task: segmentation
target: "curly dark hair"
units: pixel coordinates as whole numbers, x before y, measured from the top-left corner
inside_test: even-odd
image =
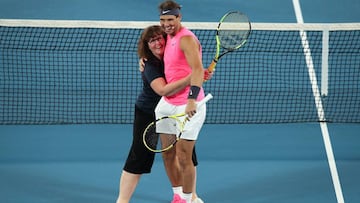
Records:
[[[166,40],[166,34],[163,30],[161,26],[157,25],[152,25],[154,26],[150,26],[144,29],[138,41],[138,56],[141,58],[145,58],[149,59],[155,57],[151,51],[148,45],[149,40],[159,35],[163,35]]]

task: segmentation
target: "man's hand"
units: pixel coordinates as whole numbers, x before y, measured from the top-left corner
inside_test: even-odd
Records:
[[[213,77],[213,73],[215,72],[211,72],[207,69],[204,69],[204,80],[205,82],[209,80]]]
[[[185,112],[188,116],[190,118],[195,115],[197,109],[197,105],[195,99],[188,99],[187,106],[186,104]]]

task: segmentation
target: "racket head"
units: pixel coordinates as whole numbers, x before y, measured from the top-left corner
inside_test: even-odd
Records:
[[[157,153],[163,152],[168,150],[172,148],[176,143],[179,139],[185,128],[185,124],[190,120],[185,113],[181,113],[176,115],[166,116],[158,119],[150,123],[145,129],[143,133],[143,142],[146,148],[151,151]],[[202,106],[208,101],[213,98],[212,93],[208,93],[202,100],[197,103],[198,107]]]
[[[180,120],[180,119],[174,116],[167,116],[169,117],[165,117],[155,120],[157,121],[152,122],[148,125],[144,131],[143,136],[143,142],[146,148],[151,151],[157,153],[163,152],[168,150],[170,149],[175,145],[179,138],[179,136],[182,131],[183,125]],[[157,128],[164,129],[165,127],[167,134],[157,132]],[[171,132],[171,134],[168,133]]]
[[[217,30],[216,37],[217,35],[217,43],[223,48],[229,51],[231,51],[235,50],[239,48],[245,44],[250,34],[251,30],[251,24],[248,17],[244,14],[238,11],[233,11],[226,13],[221,19],[218,25]]]

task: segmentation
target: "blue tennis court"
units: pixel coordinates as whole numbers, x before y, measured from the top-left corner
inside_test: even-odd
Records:
[[[249,202],[337,202],[319,126],[315,124],[257,125],[205,125],[197,146],[200,163],[198,167],[198,192],[206,202],[238,202],[238,200]],[[1,188],[2,198],[8,202],[113,202],[116,198],[120,171],[123,165],[130,142],[131,125],[85,125],[45,126],[1,126]],[[355,202],[359,201],[358,184],[360,180],[358,132],[360,128],[359,124],[330,124],[329,129],[343,192],[346,202]],[[143,176],[134,196],[133,202],[169,202],[171,193],[160,156],[158,156],[151,174]]]
[[[360,185],[360,127],[359,123],[326,123],[334,160],[329,160],[329,146],[321,123],[313,122],[305,123],[267,124],[208,124],[204,126],[197,144],[199,162],[198,171],[198,193],[205,202],[222,203],[248,202],[259,203],[338,203],[342,202],[353,203],[360,201],[359,189]],[[78,125],[0,125],[0,197],[2,202],[14,203],[31,202],[37,203],[46,202],[74,202],[78,203],[87,202],[103,203],[116,201],[120,174],[131,143],[132,126],[128,124],[80,124]],[[38,19],[63,20],[157,21],[157,4],[141,1],[62,1],[51,2],[40,0],[33,0],[24,2],[0,0],[0,19]],[[293,2],[281,0],[263,1],[256,0],[246,2],[236,1],[217,7],[221,1],[178,1],[184,6],[184,21],[216,22],[222,14],[231,9],[237,8],[248,14],[253,22],[297,23]],[[300,1],[304,23],[347,23],[360,22],[360,2],[355,0],[335,1],[315,0],[311,1]],[[161,156],[158,156],[151,174],[142,177],[133,197],[134,203],[163,203],[170,202],[172,191],[163,167]],[[335,164],[338,177],[334,177],[334,169],[331,164]]]

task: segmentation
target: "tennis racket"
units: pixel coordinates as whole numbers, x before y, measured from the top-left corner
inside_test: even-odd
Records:
[[[209,72],[213,72],[219,59],[226,54],[236,50],[243,46],[246,42],[250,34],[251,30],[251,23],[246,15],[238,11],[232,11],[227,13],[221,18],[216,31],[216,53],[214,58],[208,68]],[[220,54],[221,47],[224,51]]]
[[[157,119],[149,124],[144,131],[143,136],[143,142],[146,148],[153,152],[157,153],[166,151],[172,148],[180,138],[182,133],[184,130],[185,125],[189,120],[185,113],[175,115],[167,116]],[[168,135],[170,134],[160,134],[156,132],[156,125],[167,125],[167,126],[171,125],[172,130],[174,130],[174,134]],[[197,103],[197,107],[199,107],[208,101],[213,97],[210,93],[204,99]]]

